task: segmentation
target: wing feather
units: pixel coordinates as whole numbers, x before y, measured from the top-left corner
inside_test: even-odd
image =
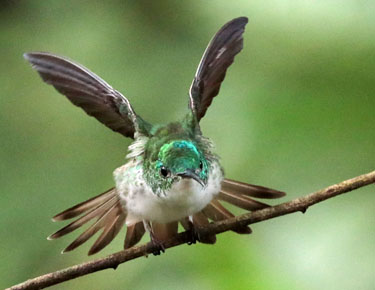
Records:
[[[249,20],[245,17],[239,17],[225,24],[216,34],[210,42],[207,47],[200,62],[194,78],[190,88],[190,102],[189,106],[195,115],[198,121],[204,116],[213,99],[219,92],[221,84],[224,79],[228,67],[233,63],[235,55],[241,51],[243,46],[243,34],[245,26]]]
[[[127,137],[133,138],[136,131],[150,127],[150,125],[136,115],[128,100],[119,92],[113,88],[101,78],[86,68],[65,58],[48,53],[42,52],[32,52],[24,54],[25,59],[29,61],[45,82],[55,87],[55,89],[67,97],[73,104],[82,108],[88,115],[92,116],[111,129]]]

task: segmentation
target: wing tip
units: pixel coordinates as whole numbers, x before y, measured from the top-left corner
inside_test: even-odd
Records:
[[[48,52],[38,51],[29,51],[31,52],[27,52],[23,53],[23,57],[28,60],[34,57],[34,56],[43,55],[49,55],[56,56],[53,54]]]
[[[240,16],[240,17],[235,18],[231,21],[241,22],[245,24],[247,24],[249,20],[248,17],[244,16]]]
[[[223,26],[223,28],[225,27],[226,28],[230,26],[235,26],[239,28],[244,29],[244,28],[247,24],[249,20],[248,21],[248,17],[244,16],[242,16],[233,19],[227,22],[227,24]]]
[[[30,59],[30,54],[32,53],[28,52],[27,53],[23,53],[23,58],[29,61]]]
[[[23,54],[24,59],[25,59],[30,62],[31,62],[31,64],[34,59],[34,57],[42,54],[46,54],[42,52],[27,52]]]

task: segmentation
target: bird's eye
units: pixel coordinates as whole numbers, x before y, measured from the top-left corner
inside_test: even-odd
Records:
[[[169,174],[169,170],[164,166],[163,165],[160,169],[160,173],[163,177],[167,177]]]
[[[199,166],[200,170],[204,169],[203,168],[203,164],[201,160]]]

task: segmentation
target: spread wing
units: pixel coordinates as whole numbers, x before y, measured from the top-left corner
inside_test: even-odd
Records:
[[[102,123],[114,131],[120,133],[126,137],[134,138],[134,133],[139,130],[140,125],[143,128],[148,126],[146,122],[136,115],[128,100],[120,93],[95,74],[84,67],[69,60],[49,53],[39,52],[33,52],[24,54],[25,59],[29,61],[34,69],[37,71],[45,82],[55,87],[55,89],[64,95],[75,105],[82,108],[87,114],[94,117]]]
[[[233,63],[235,55],[241,51],[243,46],[243,33],[248,20],[246,17],[239,17],[228,22],[220,29],[209,43],[201,60],[190,88],[190,108],[196,116],[198,121],[204,116],[213,99],[219,92],[221,83],[224,79],[227,68]]]

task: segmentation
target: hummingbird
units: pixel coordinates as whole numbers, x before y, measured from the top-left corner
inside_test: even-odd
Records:
[[[209,43],[198,66],[189,91],[188,108],[186,115],[179,121],[163,125],[150,124],[136,113],[126,97],[88,69],[66,58],[45,52],[31,52],[23,54],[25,58],[39,74],[44,82],[51,85],[74,104],[114,131],[133,139],[126,156],[126,163],[113,172],[115,186],[101,194],[78,204],[54,216],[53,221],[76,219],[47,238],[54,239],[64,236],[89,223],[88,227],[71,243],[61,253],[73,250],[101,231],[101,233],[89,250],[88,256],[99,252],[115,238],[122,228],[126,227],[124,249],[135,246],[147,231],[155,250],[153,254],[157,255],[164,251],[164,242],[178,234],[178,224],[191,233],[191,243],[200,242],[213,245],[216,241],[216,235],[203,236],[199,234],[199,229],[214,221],[219,221],[235,216],[222,203],[228,203],[245,210],[252,211],[270,206],[253,198],[273,199],[285,196],[283,192],[226,178],[218,156],[214,152],[212,142],[202,134],[199,122],[204,116],[213,99],[218,93],[228,68],[234,61],[234,57],[243,49],[243,35],[248,19],[243,16],[230,21],[220,28]],[[241,226],[232,231],[241,234],[251,234],[251,229],[247,226]]]

